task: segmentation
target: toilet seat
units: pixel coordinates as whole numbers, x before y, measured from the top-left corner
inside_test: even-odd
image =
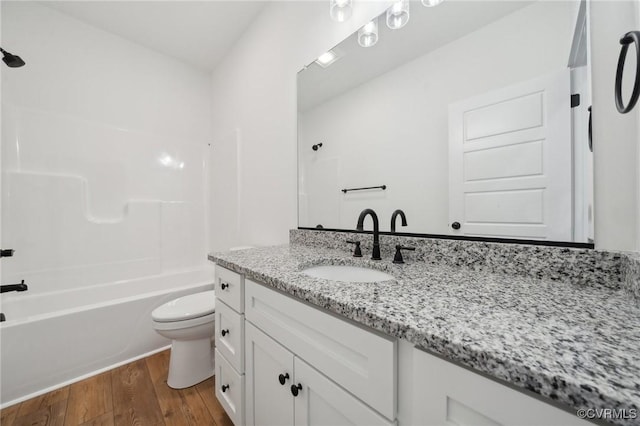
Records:
[[[199,317],[186,320],[161,322],[153,319],[153,329],[162,331],[179,330],[190,328],[209,323],[213,324],[215,320],[215,312],[210,314]]]
[[[152,318],[155,323],[160,323],[183,322],[193,320],[202,319],[202,321],[194,321],[194,326],[208,321],[204,321],[204,317],[212,317],[207,319],[209,322],[214,317],[215,307],[215,292],[212,290],[204,292],[197,293],[177,298],[160,306],[152,311]]]

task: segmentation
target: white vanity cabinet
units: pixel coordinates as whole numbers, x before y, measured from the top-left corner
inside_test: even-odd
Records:
[[[216,265],[215,272],[215,287],[216,301],[215,324],[215,395],[233,422],[235,426],[244,426],[244,398],[245,394],[244,355],[244,279],[242,275]]]
[[[413,349],[412,400],[413,409],[412,424],[417,425],[498,426],[542,426],[584,426],[592,424],[570,413],[459,366],[418,349]]]
[[[245,285],[246,337],[246,424],[258,425],[275,424],[315,425],[334,424],[393,425],[396,417],[397,382],[396,363],[397,344],[396,340],[362,328],[247,279]]]
[[[246,389],[246,424],[253,426],[272,426],[293,425],[297,426],[348,425],[390,426],[394,423],[386,419],[299,358],[291,352],[248,322],[246,328],[246,381],[248,385]]]
[[[216,266],[216,396],[235,425],[278,426],[299,425],[469,425],[586,425],[590,424],[570,413],[484,376],[415,348],[407,341],[402,341],[363,327],[244,277],[239,274]]]

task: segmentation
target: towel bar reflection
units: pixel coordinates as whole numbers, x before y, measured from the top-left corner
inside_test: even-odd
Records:
[[[387,186],[385,185],[380,185],[382,186],[377,186],[367,187],[355,188],[343,189],[341,190],[344,194],[345,193],[353,191],[359,191],[364,190],[377,189],[386,190]]]

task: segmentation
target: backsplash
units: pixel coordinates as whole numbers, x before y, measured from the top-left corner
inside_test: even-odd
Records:
[[[421,261],[432,264],[469,268],[473,270],[524,276],[530,276],[543,279],[569,281],[575,284],[624,289],[640,299],[640,254],[573,248],[484,242],[380,235],[381,254],[384,261],[391,261],[397,244],[417,248],[414,252],[403,252],[406,261]],[[361,240],[362,254],[369,257],[372,249],[372,235],[341,232],[292,229],[290,233],[290,243],[295,244],[338,249],[348,252],[354,248],[346,240]]]
[[[622,284],[623,288],[631,294],[637,299],[640,300],[640,253],[625,253],[623,257],[622,268],[622,277],[623,281]]]

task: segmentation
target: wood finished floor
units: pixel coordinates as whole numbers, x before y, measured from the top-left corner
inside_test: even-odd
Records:
[[[155,425],[206,426],[234,426],[214,395],[215,378],[211,378],[193,387],[177,390],[169,388],[166,382],[169,363],[170,352],[167,350],[62,388],[12,406],[0,411],[0,426],[49,425],[63,426],[68,425],[97,426],[126,425],[149,426]]]

